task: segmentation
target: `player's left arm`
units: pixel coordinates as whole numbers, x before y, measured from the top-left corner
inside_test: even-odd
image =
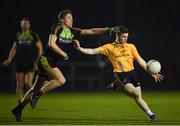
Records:
[[[37,47],[38,51],[38,55],[37,59],[39,59],[39,58],[42,54],[43,53],[43,49],[41,41],[37,41],[39,42],[36,42],[35,46]]]
[[[132,47],[132,51],[131,49],[132,53],[132,54],[135,59],[142,68],[146,71],[154,78],[156,82],[163,80],[163,76],[159,73],[155,74],[150,74],[152,73],[148,72],[147,68],[147,64],[145,60],[140,56],[135,46],[133,44],[131,45]]]
[[[135,59],[141,67],[151,75],[155,80],[156,82],[160,81],[159,82],[164,79],[163,78],[163,77],[160,73],[154,74],[149,73],[147,69],[147,64],[145,60],[139,55],[137,55]]]
[[[43,50],[42,43],[38,34],[36,32],[35,37],[36,37],[35,41],[36,39],[35,45],[38,51],[37,61],[36,59],[37,62],[39,58],[42,54],[43,52]]]
[[[108,32],[120,32],[120,30],[118,26],[110,28],[109,27],[105,28],[98,28],[84,29],[79,29],[80,31],[80,35],[93,35],[102,34]]]

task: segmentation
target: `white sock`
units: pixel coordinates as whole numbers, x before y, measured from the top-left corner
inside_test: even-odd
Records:
[[[146,112],[149,116],[153,115],[153,114],[150,110]]]

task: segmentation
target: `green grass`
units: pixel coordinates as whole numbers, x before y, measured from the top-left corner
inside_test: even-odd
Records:
[[[144,98],[148,103],[153,112],[157,115],[158,119],[156,122],[150,122],[146,114],[136,105],[134,101],[120,92],[114,92],[116,93],[109,92],[104,93],[64,93],[48,94],[43,96],[39,101],[36,109],[32,110],[29,105],[25,109],[23,113],[23,122],[15,122],[14,118],[10,112],[10,110],[16,103],[16,96],[11,94],[0,94],[0,124],[2,125],[9,124],[13,125],[20,124],[18,125],[25,124],[59,124],[66,125],[73,124],[71,125],[78,124],[82,124],[86,125],[87,124],[92,125],[96,124],[117,125],[132,125],[130,124],[137,125],[157,125],[162,124],[160,125],[170,124],[168,125],[176,124],[180,124],[180,92],[144,92]]]

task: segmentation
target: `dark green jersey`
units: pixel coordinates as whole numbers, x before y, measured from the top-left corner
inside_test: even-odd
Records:
[[[31,31],[27,32],[19,32],[16,36],[15,41],[17,45],[16,58],[17,61],[20,62],[31,62],[35,60],[36,59],[36,55],[35,44],[36,42],[40,41],[39,35],[38,34]]]
[[[70,49],[72,47],[72,43],[73,39],[76,39],[79,35],[80,37],[80,31],[79,29],[71,28],[71,29],[63,27],[59,24],[55,24],[57,25],[52,26],[50,33],[51,34],[53,34],[57,36],[56,45],[57,43],[58,47],[64,51],[69,54],[70,52],[71,54]],[[57,60],[61,58],[61,56],[52,50],[47,46],[46,50],[45,51],[45,56],[48,56],[52,58],[52,59],[57,61]]]

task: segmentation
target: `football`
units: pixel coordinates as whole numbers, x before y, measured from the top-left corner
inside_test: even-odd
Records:
[[[149,62],[148,60],[147,67],[147,71],[151,73],[152,74],[156,74],[160,72],[161,68],[161,64],[156,60],[150,60]]]

